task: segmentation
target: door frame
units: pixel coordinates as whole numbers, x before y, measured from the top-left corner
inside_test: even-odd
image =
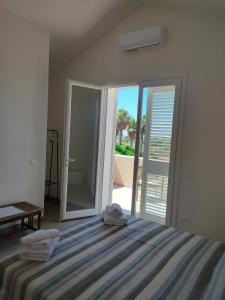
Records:
[[[107,92],[104,87],[83,82],[67,79],[66,82],[65,98],[64,121],[63,147],[62,160],[61,192],[60,211],[60,221],[64,220],[84,217],[96,215],[100,212],[101,206],[103,175],[104,153],[105,130],[106,118],[106,107]],[[96,89],[101,91],[100,108],[99,130],[98,143],[98,152],[97,163],[96,180],[95,203],[95,208],[93,209],[80,210],[68,212],[66,211],[67,197],[68,174],[68,170],[70,138],[71,111],[72,95],[72,90],[73,86],[85,87],[87,88]]]
[[[188,77],[187,75],[172,75],[167,77],[155,78],[145,81],[138,81],[119,83],[112,83],[107,85],[107,90],[110,88],[117,88],[129,86],[139,86],[138,112],[137,117],[137,123],[140,117],[141,119],[142,109],[142,92],[144,87],[153,86],[161,83],[161,85],[167,85],[176,84],[176,89],[174,107],[173,133],[176,138],[175,142],[172,140],[171,149],[171,156],[174,163],[170,164],[169,173],[168,191],[166,221],[166,225],[171,226],[177,226],[177,214],[179,198],[180,177],[181,165],[182,136],[183,130],[184,110],[186,94],[185,88]],[[104,174],[103,178],[110,177],[111,182],[109,183],[103,179],[106,186],[103,196],[110,198],[110,193],[112,193],[113,168],[114,156],[114,145],[115,141],[113,141],[112,148],[107,150],[111,152],[111,160],[104,159]],[[138,178],[133,178],[133,183],[132,206],[131,213],[133,216],[135,211],[136,191],[136,183]],[[137,175],[138,160],[139,158],[135,156],[134,167],[134,176]],[[111,124],[108,129],[106,125],[107,136],[111,129],[111,137],[113,137],[112,130],[115,130],[115,121],[113,128]],[[135,147],[136,156],[137,154],[136,147],[139,147],[139,135],[137,130],[137,137]],[[110,116],[112,119],[112,111]],[[109,200],[107,204],[110,204]],[[106,152],[105,157],[106,159]]]
[[[146,88],[175,85],[174,111],[173,112],[173,121],[171,141],[171,145],[170,158],[168,180],[168,186],[167,199],[165,224],[169,226],[174,225],[176,220],[177,202],[177,196],[175,192],[175,182],[177,182],[178,177],[175,171],[178,167],[179,170],[179,159],[177,159],[177,152],[179,147],[178,140],[178,124],[180,120],[183,124],[183,118],[180,118],[181,91],[182,85],[182,78],[171,78],[167,79],[159,79],[146,81],[140,84],[140,92],[139,94],[141,98],[139,101],[140,106],[138,112],[138,119],[141,120],[142,110],[142,101],[143,89]],[[135,212],[135,207],[137,192],[136,190],[137,186],[137,172],[139,160],[139,141],[138,139],[135,149],[134,175],[133,185],[132,204],[132,212]],[[140,213],[142,217],[144,203],[141,203],[141,209]],[[140,126],[140,122],[137,122],[138,126]],[[140,129],[139,127],[137,131],[139,133]],[[149,104],[147,102],[147,107]]]

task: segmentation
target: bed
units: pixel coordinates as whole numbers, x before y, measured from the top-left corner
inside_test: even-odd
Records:
[[[102,224],[99,216],[82,221],[63,230],[60,242],[56,249],[50,261],[42,263],[36,262],[20,261],[18,256],[19,248],[0,256],[0,300],[15,300],[19,299],[34,300],[46,299],[50,300],[91,299],[172,299],[196,299],[225,299],[225,244],[217,241],[212,241],[208,239],[170,227],[132,217],[129,218],[128,226],[118,228]]]

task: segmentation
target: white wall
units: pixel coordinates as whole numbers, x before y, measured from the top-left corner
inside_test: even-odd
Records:
[[[113,184],[119,186],[123,186],[127,187],[132,188],[133,184],[133,180],[134,160],[134,156],[129,156],[125,155],[115,154],[114,157],[114,163],[113,180]],[[142,176],[143,164],[143,158],[141,157],[139,159],[138,172],[138,176],[139,180]],[[155,174],[157,173],[152,173]]]
[[[133,156],[129,156],[116,154],[114,156],[114,173],[113,182],[115,185],[128,187],[131,188],[132,188],[133,182],[133,176],[134,162],[134,158]]]
[[[0,151],[0,204],[7,204],[12,202],[27,201],[43,206],[44,192],[45,154],[47,115],[48,68],[49,54],[49,35],[44,31],[29,23],[0,9],[0,120],[0,138],[1,142]],[[30,164],[29,160],[35,160],[38,164]]]
[[[225,20],[219,17],[200,14],[193,11],[185,11],[167,8],[146,6],[134,13],[116,28],[93,45],[51,80],[49,106],[49,124],[59,129],[62,136],[64,97],[64,87],[65,79],[68,78],[100,84],[139,80],[148,80],[152,78],[162,78],[179,74],[188,76],[184,121],[179,203],[177,225],[181,228],[225,241],[225,140],[224,136],[225,128],[225,103],[224,99],[225,91],[225,61],[224,57],[225,49],[224,33],[225,29]],[[128,54],[121,53],[118,48],[119,34],[158,24],[164,25],[168,31],[167,44],[159,48],[147,48],[137,52]],[[191,219],[186,222],[187,216]]]

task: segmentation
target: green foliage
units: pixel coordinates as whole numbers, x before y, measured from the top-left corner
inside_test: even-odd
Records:
[[[117,111],[117,115],[116,132],[116,136],[120,135],[119,136],[119,143],[122,144],[123,130],[125,130],[127,127],[130,121],[131,117],[129,112],[123,108],[121,108]]]
[[[126,129],[130,121],[131,117],[129,112],[123,108],[120,108],[117,112],[117,117],[116,115],[117,123],[117,133],[118,133]]]
[[[117,112],[116,135],[116,140],[115,153],[122,155],[134,156],[135,152],[134,145],[135,144],[136,132],[137,123],[135,118],[132,117],[128,111],[121,107]],[[150,140],[149,149],[149,158],[155,160],[169,161],[171,142],[170,138],[152,136]],[[146,127],[146,115],[142,115],[140,127],[140,145],[139,154],[142,158],[144,154],[144,143]],[[127,130],[128,136],[124,136],[123,133],[124,130]]]
[[[117,113],[117,117],[120,119],[124,119],[129,121],[131,117],[129,112],[124,108],[119,108],[121,109],[118,109]]]
[[[116,144],[115,149],[115,153],[117,154],[130,156],[134,156],[135,152],[134,148],[128,145],[123,144],[119,145],[121,144]]]
[[[128,126],[128,130],[136,130],[136,119],[132,117],[129,121]]]

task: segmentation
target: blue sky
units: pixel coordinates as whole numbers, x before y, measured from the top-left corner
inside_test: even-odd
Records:
[[[137,114],[138,96],[138,87],[129,87],[125,88],[119,88],[118,91],[118,103],[117,105],[118,109],[123,108],[127,110],[131,115],[133,117],[136,119]]]
[[[137,119],[138,94],[138,87],[125,87],[118,89],[118,100],[117,109],[124,108],[129,112],[131,116]],[[163,127],[162,130],[157,129],[154,134],[156,136],[163,136],[168,134],[172,132],[172,126],[173,114],[168,113],[168,115],[163,117],[163,122],[156,110],[152,117],[152,124],[156,126],[161,122],[168,123],[172,125],[165,131]],[[153,99],[153,107],[160,104],[164,106],[165,96],[167,97],[167,104],[166,108],[169,109],[168,105],[171,105],[170,109],[173,110],[174,92],[172,89],[170,92],[155,92]],[[146,108],[147,100],[148,88],[144,88],[143,92],[143,96],[142,115],[146,115]],[[127,136],[127,132],[125,129],[123,135]]]
[[[118,97],[117,110],[121,108],[123,108],[128,111],[133,118],[137,119],[138,98],[139,88],[137,87],[124,87],[118,89]],[[143,104],[143,108],[142,115],[145,114],[147,97],[147,89],[146,91],[144,90]],[[124,136],[127,136],[127,130],[124,130],[123,133]]]
[[[136,119],[137,117],[138,96],[138,87],[124,87],[118,89],[118,102],[117,107],[118,109],[123,108],[127,110],[131,115],[133,117]],[[144,103],[146,103],[147,95],[148,94],[144,90],[144,97],[143,108],[145,107]],[[145,114],[145,110],[141,113]]]

